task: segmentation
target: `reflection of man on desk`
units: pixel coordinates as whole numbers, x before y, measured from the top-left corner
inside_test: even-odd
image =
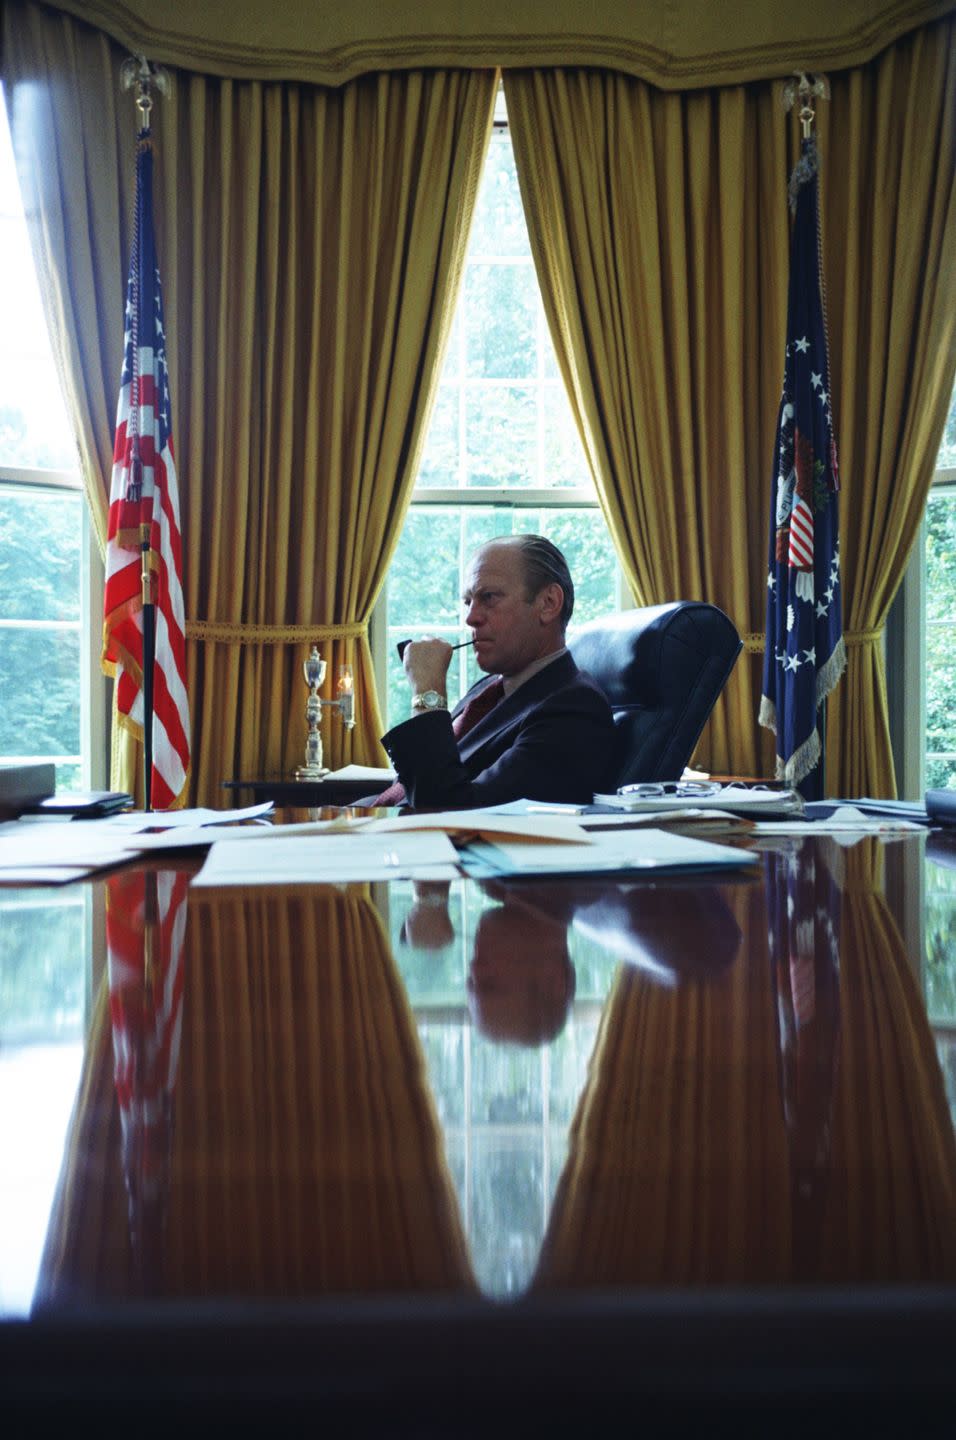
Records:
[[[564,641],[574,605],[574,588],[565,558],[551,542],[533,534],[495,540],[479,549],[470,566],[463,598],[478,665],[491,677],[480,680],[451,715],[448,710],[445,682],[453,648],[442,639],[428,638],[408,644],[402,658],[412,690],[412,716],[382,737],[400,779],[368,804],[391,805],[409,803],[421,808],[467,808],[523,798],[586,803],[611,780],[607,772],[615,729],[607,700],[589,676],[579,671]]]
[[[486,908],[479,919],[467,979],[469,1004],[476,1027],[491,1039],[533,1046],[549,1043],[564,1028],[575,993],[575,972],[567,942],[571,929],[604,949],[610,958],[640,969],[658,985],[673,986],[684,980],[704,980],[718,976],[735,958],[741,939],[740,929],[722,894],[714,886],[659,887],[594,879],[577,882],[484,881],[481,889],[499,905]],[[420,950],[446,949],[455,934],[448,908],[449,882],[419,882],[401,934],[404,942]]]

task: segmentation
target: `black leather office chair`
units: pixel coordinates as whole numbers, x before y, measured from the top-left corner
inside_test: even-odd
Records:
[[[679,779],[743,646],[736,628],[724,612],[710,602],[682,601],[623,612],[582,625],[568,642],[578,667],[587,671],[606,693],[613,710],[617,733],[616,784]]]

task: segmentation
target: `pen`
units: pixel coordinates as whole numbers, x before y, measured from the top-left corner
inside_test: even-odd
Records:
[[[403,658],[405,648],[412,642],[408,639],[397,642],[397,651],[400,659]],[[451,649],[456,650],[465,646],[473,644],[473,639],[469,638],[468,640],[452,646]]]

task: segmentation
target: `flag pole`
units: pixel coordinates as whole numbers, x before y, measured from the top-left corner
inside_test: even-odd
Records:
[[[148,813],[152,808],[152,785],[155,637],[155,619],[150,568],[151,536],[151,516],[140,521],[142,633],[143,637],[143,704],[144,808]],[[133,332],[133,395],[131,415],[132,437],[132,487],[138,500],[142,493],[142,463],[140,451],[138,418],[141,394],[140,356],[137,329],[139,310],[138,292],[134,298]],[[136,106],[139,112],[137,148],[148,142],[152,104],[150,67],[145,57],[140,57],[137,84]],[[135,285],[140,292],[143,282],[142,207],[140,203],[140,188],[137,184],[135,235],[136,256]]]
[[[789,208],[792,216],[784,373],[775,442],[770,511],[767,584],[767,617],[762,690],[758,722],[776,733],[776,775],[809,800],[822,799],[825,792],[826,701],[845,668],[840,575],[838,502],[839,476],[833,418],[819,208],[819,153],[814,132],[817,99],[830,95],[825,77],[796,72],[796,78],[783,87],[783,104],[788,110],[797,105],[802,134],[799,159],[791,172],[788,187]]]
[[[182,549],[161,283],[153,227],[153,143],[150,124],[155,92],[167,93],[170,81],[163,69],[138,54],[124,61],[121,71],[122,89],[134,89],[137,111],[135,207],[126,295],[123,360],[117,414],[107,536],[103,668],[116,679],[117,718],[143,746],[145,810],[168,809],[184,800],[190,765],[189,715],[182,577]]]
[[[143,720],[144,810],[152,811],[152,789],[155,643],[155,613],[151,576],[152,516],[140,517],[139,544],[141,558],[142,674]],[[137,178],[134,232],[135,262],[133,269],[134,285],[132,324],[133,334],[133,368],[129,424],[131,451],[129,498],[138,504],[142,498],[142,459],[140,447],[139,412],[142,401],[138,326],[140,299],[144,283],[143,217],[139,182]],[[141,148],[149,145],[153,74],[146,56],[139,56],[124,68],[124,85],[137,84],[135,104],[139,113],[137,140],[137,168]]]

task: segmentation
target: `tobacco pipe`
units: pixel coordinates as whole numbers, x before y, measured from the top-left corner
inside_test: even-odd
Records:
[[[402,659],[406,648],[411,642],[408,638],[397,642],[397,650],[399,658]],[[469,639],[452,646],[451,649],[456,650],[465,646],[473,644],[473,639]]]

